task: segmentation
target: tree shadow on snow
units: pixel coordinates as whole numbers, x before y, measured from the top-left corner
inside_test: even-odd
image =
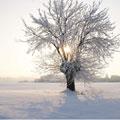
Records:
[[[74,119],[116,119],[120,118],[120,100],[108,100],[103,98],[102,94],[98,94],[94,92],[92,95],[88,95],[87,93],[83,92],[72,92],[68,90],[67,90],[63,92],[63,97],[64,101],[55,111],[50,114],[49,114],[48,118],[61,119],[61,118]]]
[[[86,91],[80,92],[74,92],[67,90],[66,90],[62,92],[63,96],[62,96],[64,101],[54,112],[49,115],[50,118],[67,118],[72,119],[77,118],[81,118],[81,115],[85,113],[85,111],[83,110],[82,112],[82,108],[83,109],[86,109],[89,103],[88,104],[88,100],[90,102],[94,102],[94,100],[99,99],[103,99],[99,96],[98,96],[95,94],[89,96],[84,92]]]
[[[24,108],[25,114],[28,116],[25,118],[38,119],[46,118],[49,119],[107,119],[120,118],[120,100],[118,99],[109,99],[111,100],[104,99],[104,98],[101,91],[97,92],[96,93],[94,89],[90,91],[86,90],[81,92],[72,92],[68,90],[62,91],[61,93],[53,95],[43,97],[42,101],[32,102],[28,104]],[[22,109],[23,111],[23,108]]]

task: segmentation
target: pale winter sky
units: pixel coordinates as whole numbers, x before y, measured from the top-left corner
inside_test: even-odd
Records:
[[[24,27],[22,22],[21,19],[22,18],[29,21],[29,13],[36,13],[38,8],[40,8],[42,3],[45,2],[47,2],[47,0],[0,0],[0,76],[16,77],[37,77],[38,75],[38,73],[34,73],[35,69],[34,63],[32,59],[32,55],[28,54],[26,54],[27,48],[23,43],[21,43],[15,42],[18,40],[23,37],[24,33],[23,31]],[[120,0],[103,0],[102,5],[103,6],[109,8],[109,13],[111,17],[112,21],[114,21],[116,24],[116,33],[120,33],[120,14],[119,16],[120,8]],[[114,57],[109,66],[105,71],[105,73],[108,73],[109,75],[116,74],[120,75],[120,53],[117,53]],[[86,2],[90,2],[93,0],[82,0]]]

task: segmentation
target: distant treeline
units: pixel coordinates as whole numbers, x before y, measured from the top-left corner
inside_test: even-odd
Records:
[[[49,75],[42,76],[38,79],[35,79],[34,82],[65,82],[65,78],[64,75],[55,75],[51,74]],[[114,75],[110,77],[107,76],[103,78],[97,77],[96,78],[96,79],[90,81],[97,82],[120,82],[120,76]]]
[[[65,80],[64,76],[60,75],[56,75],[50,74],[48,75],[42,76],[39,78],[34,80],[34,82],[66,82],[63,80]]]
[[[113,75],[110,77],[107,76],[103,78],[95,78],[97,79],[92,81],[96,82],[120,82],[120,76],[116,75]]]

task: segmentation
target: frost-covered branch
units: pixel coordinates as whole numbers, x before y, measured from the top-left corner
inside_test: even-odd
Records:
[[[45,44],[50,45],[52,44],[55,48],[60,57],[62,66],[69,66],[69,71],[70,70],[72,71],[74,70],[78,72],[77,69],[79,69],[80,73],[84,73],[81,71],[86,71],[86,73],[90,73],[91,74],[96,73],[96,71],[100,69],[104,65],[106,58],[108,59],[119,46],[120,44],[118,37],[114,37],[112,33],[113,33],[114,28],[115,28],[113,24],[110,20],[108,14],[107,15],[108,11],[107,9],[100,9],[101,2],[93,2],[90,6],[89,4],[85,4],[76,0],[49,0],[48,4],[43,6],[45,6],[45,11],[38,10],[39,17],[35,17],[32,13],[30,16],[33,21],[37,27],[30,27],[24,22],[26,29],[26,33],[28,37],[27,41],[30,45],[30,49],[33,50],[40,50],[42,45],[44,46]],[[69,54],[65,46],[69,46],[70,49]],[[80,69],[76,67],[77,64],[80,68]],[[65,68],[61,68],[61,70],[63,69]],[[67,69],[64,71],[68,70],[68,67]],[[71,65],[71,70],[70,68]]]

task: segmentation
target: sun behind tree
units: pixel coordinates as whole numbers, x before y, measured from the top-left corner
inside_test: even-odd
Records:
[[[74,78],[78,73],[80,77],[84,77],[84,79],[88,79],[91,78],[96,75],[99,70],[104,66],[106,58],[109,58],[114,52],[114,50],[118,48],[120,43],[117,37],[113,37],[113,31],[115,27],[113,25],[110,21],[108,16],[107,14],[107,10],[105,9],[100,10],[100,2],[95,3],[94,1],[92,5],[83,4],[85,3],[77,1],[69,0],[49,0],[48,4],[46,6],[45,4],[46,10],[47,11],[41,12],[40,8],[38,11],[39,15],[39,17],[38,18],[33,15],[31,15],[31,17],[33,21],[37,26],[38,27],[31,27],[29,26],[24,22],[26,29],[27,38],[26,42],[28,42],[30,46],[30,51],[40,50],[40,49],[46,45],[53,45],[57,51],[53,54],[58,54],[61,61],[60,70],[66,77],[67,84],[67,88],[73,91],[75,91],[75,87]]]

